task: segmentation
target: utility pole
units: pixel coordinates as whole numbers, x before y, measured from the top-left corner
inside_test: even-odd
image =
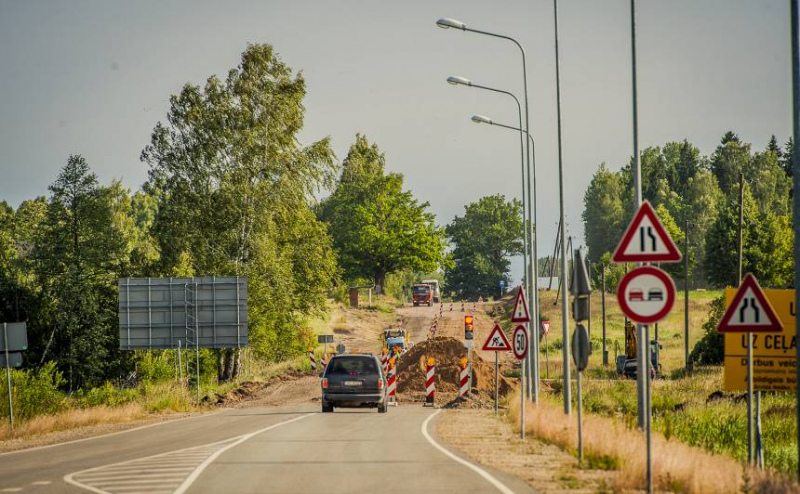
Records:
[[[555,47],[557,106],[557,125],[559,188],[560,222],[559,226],[561,242],[560,249],[561,263],[560,261],[561,271],[560,275],[561,285],[562,313],[562,332],[563,388],[564,410],[566,415],[571,415],[571,391],[569,341],[568,299],[566,285],[567,266],[566,253],[566,227],[564,201],[564,187],[561,118],[560,66],[558,40],[558,0],[554,0]]]
[[[792,69],[792,97],[793,143],[800,143],[800,46],[798,39],[800,28],[798,24],[798,0],[791,0],[791,47]],[[794,274],[795,296],[795,307],[800,307],[800,192],[800,153],[793,151],[792,156],[793,184],[793,219],[794,241]],[[798,455],[800,455],[800,413],[797,413],[797,439]],[[797,325],[795,338],[800,341],[800,325]],[[800,403],[800,386],[796,386],[797,403]],[[797,372],[796,377],[800,383],[800,365],[796,365]],[[800,463],[798,463],[798,479],[800,479]]]
[[[691,224],[688,218],[685,222],[685,236],[684,259],[684,270],[685,274],[684,287],[684,342],[685,364],[685,376],[688,376],[690,372],[689,353],[689,231]]]

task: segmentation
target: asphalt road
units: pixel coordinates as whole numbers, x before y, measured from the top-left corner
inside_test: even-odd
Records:
[[[485,493],[532,492],[520,479],[472,464],[440,445],[435,435],[436,411],[417,405],[393,406],[386,415],[370,410],[338,410],[332,414],[321,414],[317,405],[309,404],[289,407],[231,409],[218,413],[163,423],[130,431],[62,445],[0,455],[0,492],[48,493],[55,492],[171,493],[285,493],[430,492]]]

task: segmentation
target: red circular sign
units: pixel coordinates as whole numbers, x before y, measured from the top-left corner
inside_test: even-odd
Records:
[[[527,331],[523,325],[518,325],[515,329],[512,336],[512,345],[514,354],[517,359],[520,360],[524,359],[528,350],[528,336]]]
[[[675,300],[675,287],[672,278],[662,270],[651,266],[637,267],[622,278],[617,291],[618,300],[622,310],[632,321],[642,324],[649,324],[657,322],[665,318],[672,308]]]

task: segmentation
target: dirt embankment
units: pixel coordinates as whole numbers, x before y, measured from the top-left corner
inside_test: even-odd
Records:
[[[426,362],[430,356],[435,362],[436,404],[450,403],[458,397],[460,384],[461,360],[467,355],[463,342],[451,337],[434,337],[418,343],[399,359],[397,368],[398,372],[398,396],[401,401],[423,401],[425,397]],[[474,405],[489,406],[494,401],[495,376],[494,365],[485,361],[477,354],[473,352],[472,379],[472,393],[470,400]],[[514,386],[511,381],[500,374],[499,379],[499,388],[500,396],[507,394]]]

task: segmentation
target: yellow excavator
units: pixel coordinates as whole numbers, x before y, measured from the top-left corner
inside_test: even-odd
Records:
[[[617,372],[624,377],[635,379],[637,374],[637,343],[636,326],[630,321],[626,320],[625,325],[625,354],[616,356],[616,364]],[[659,369],[658,354],[658,343],[654,340],[650,340],[651,364],[651,377],[655,377],[655,369]]]

